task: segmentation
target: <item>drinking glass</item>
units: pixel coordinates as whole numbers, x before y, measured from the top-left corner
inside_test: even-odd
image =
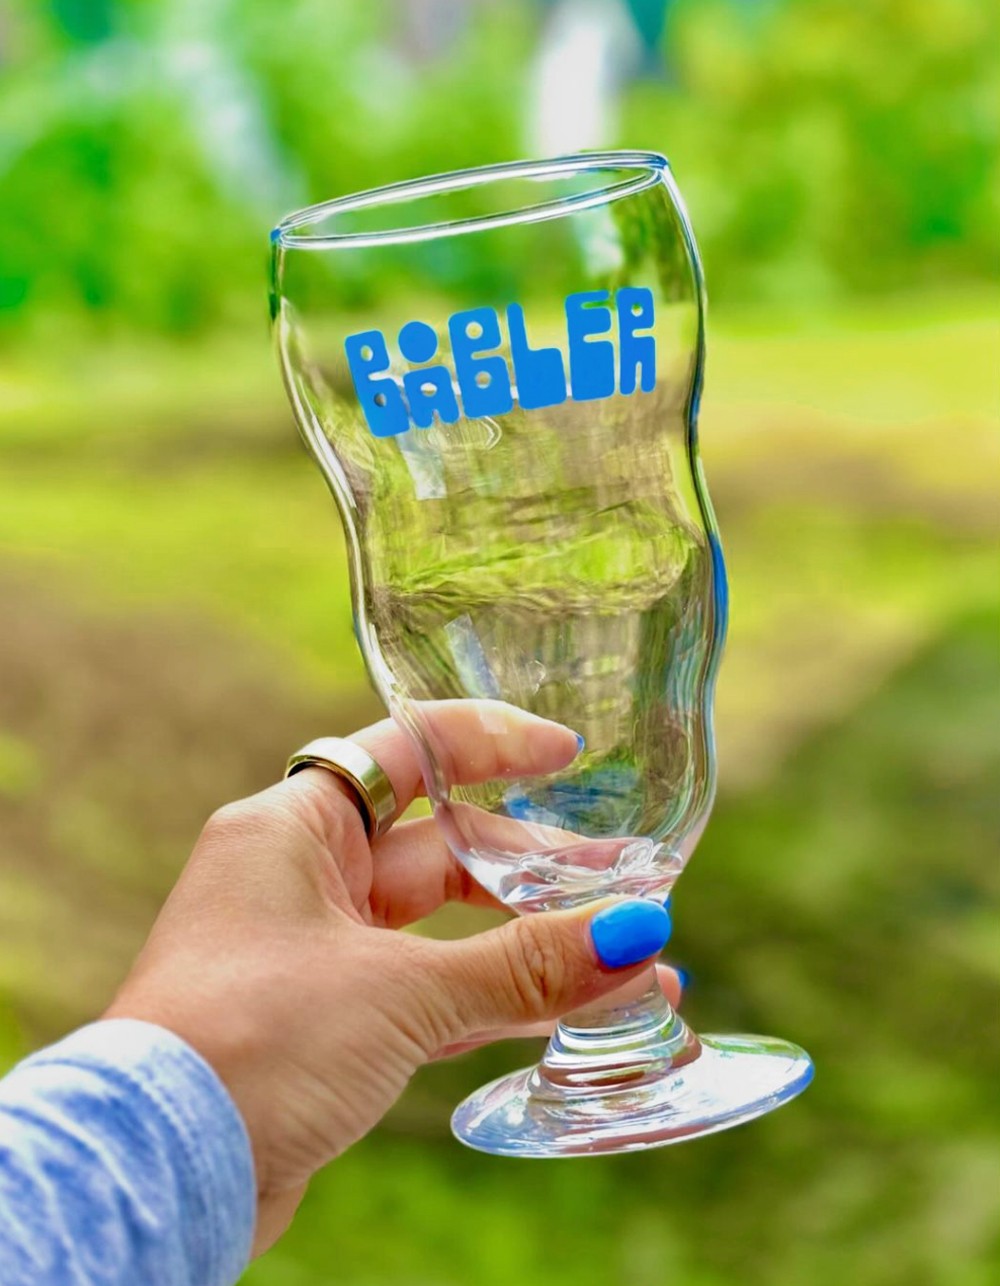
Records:
[[[436,820],[453,854],[488,891],[519,915],[574,906],[614,895],[666,899],[704,827],[714,794],[713,687],[726,626],[726,574],[697,451],[696,424],[705,353],[703,278],[690,224],[664,156],[622,150],[490,166],[396,184],[312,206],[284,219],[272,233],[271,311],[282,372],[301,433],[335,496],[347,538],[357,639],[375,689],[416,746]],[[755,1035],[696,1036],[665,1000],[651,964],[638,981],[560,1021],[538,1066],[501,1078],[461,1103],[451,1122],[459,1140],[488,1152],[529,1157],[629,1151],[720,1130],[764,1113],[799,1093],[812,1077],[810,1058],[794,1044]]]

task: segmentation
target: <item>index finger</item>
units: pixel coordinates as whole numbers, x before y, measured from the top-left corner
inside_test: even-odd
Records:
[[[537,775],[557,771],[571,763],[583,744],[575,732],[561,724],[527,712],[502,701],[459,699],[414,703],[406,713],[411,732],[405,732],[393,719],[386,719],[349,736],[375,758],[391,782],[397,801],[397,817],[419,795],[425,795],[424,770],[434,774],[442,794],[450,785],[483,783],[500,777]]]

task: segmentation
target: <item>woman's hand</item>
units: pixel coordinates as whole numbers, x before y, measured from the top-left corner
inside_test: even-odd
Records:
[[[259,1196],[255,1251],[260,1254],[285,1230],[312,1174],[370,1130],[395,1102],[418,1067],[436,1057],[489,1040],[546,1031],[557,1016],[614,989],[634,976],[669,933],[669,917],[649,902],[641,961],[612,969],[601,963],[590,928],[598,917],[598,942],[616,931],[615,903],[568,912],[531,915],[461,941],[445,943],[395,931],[450,901],[497,906],[452,857],[430,817],[398,824],[370,846],[349,788],[330,772],[312,767],[256,795],[222,808],[209,820],[145,947],[106,1016],[138,1018],[170,1028],[202,1054],[224,1080],[246,1122],[254,1153]],[[554,771],[571,762],[578,749],[574,732],[493,702],[486,734],[475,702],[442,703],[440,711],[464,781]],[[400,813],[424,787],[410,740],[388,719],[352,737],[373,755],[391,780]],[[673,1000],[680,993],[675,974],[662,970],[663,986]],[[627,942],[618,944],[616,962],[631,955]]]

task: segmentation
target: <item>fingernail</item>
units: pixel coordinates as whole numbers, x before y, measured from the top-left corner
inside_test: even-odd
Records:
[[[669,939],[672,927],[669,914],[663,906],[656,902],[645,900],[630,900],[607,908],[597,913],[591,921],[590,930],[595,949],[602,963],[609,968],[621,968],[634,964],[659,952]]]
[[[692,980],[692,976],[689,971],[679,966],[672,966],[679,982],[682,993],[687,990]]]
[[[577,750],[578,755],[584,748],[586,743],[584,736],[576,732]]]
[[[668,912],[672,914],[672,892],[666,899],[663,904],[665,908]]]

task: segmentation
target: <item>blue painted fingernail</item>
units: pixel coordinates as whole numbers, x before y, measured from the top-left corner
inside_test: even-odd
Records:
[[[595,949],[602,963],[609,968],[621,968],[634,964],[659,952],[669,939],[672,927],[669,914],[663,906],[656,902],[645,900],[630,900],[607,908],[597,913],[591,921],[590,930]]]
[[[668,912],[668,913],[672,913],[672,892],[666,899],[663,905]]]
[[[586,743],[584,736],[576,732],[577,750],[578,755],[583,750]]]
[[[673,966],[674,970],[679,982],[682,993],[687,990],[692,980],[690,972],[682,967],[677,966]]]

